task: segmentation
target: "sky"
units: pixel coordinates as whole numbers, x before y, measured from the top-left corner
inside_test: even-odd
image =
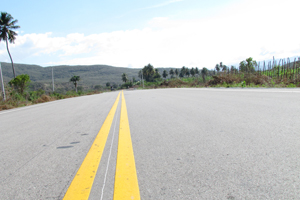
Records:
[[[269,60],[274,57],[278,59],[296,56],[300,56],[299,23],[299,14],[300,0],[294,0],[157,0],[125,0],[87,0],[83,1],[75,0],[11,0],[2,2],[0,11],[9,13],[17,20],[20,27],[17,31],[18,35],[14,44],[9,44],[9,48],[15,63],[34,64],[42,66],[71,65],[87,65],[100,64],[118,67],[141,68],[149,63],[155,67],[193,67],[213,69],[220,62],[228,66],[235,65],[249,57],[257,61]],[[0,62],[10,62],[5,43],[0,41]]]

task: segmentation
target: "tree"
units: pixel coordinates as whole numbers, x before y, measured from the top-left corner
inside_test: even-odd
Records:
[[[216,64],[215,68],[217,72],[218,74],[220,70],[220,65],[218,64]]]
[[[195,75],[195,69],[193,67],[190,71],[190,73],[192,76],[193,78]]]
[[[148,66],[144,66],[143,70],[142,68],[143,77],[146,81],[150,82],[154,81],[154,76],[155,72],[154,67],[150,64],[146,65]]]
[[[175,69],[174,73],[175,71],[176,78],[179,74],[179,73],[178,69]]]
[[[126,74],[124,72],[122,75],[122,81],[126,83],[128,80],[128,78]]]
[[[175,73],[173,69],[172,68],[169,72],[169,73],[172,79],[173,77],[174,79],[174,75]]]
[[[240,62],[239,66],[239,70],[242,72],[254,72],[255,70],[255,66],[257,66],[257,62],[255,60],[254,61],[252,57],[250,57],[246,59],[246,62],[245,60]]]
[[[190,76],[190,71],[187,67],[185,71],[186,76],[190,77],[188,76]]]
[[[10,81],[9,84],[11,86],[15,87],[19,93],[23,95],[24,91],[31,81],[29,75],[25,74],[20,74],[22,75],[19,75],[15,78]]]
[[[163,76],[165,79],[168,75],[168,72],[165,70],[163,70]]]
[[[110,87],[110,83],[108,81],[106,84],[106,87]]]
[[[77,82],[80,81],[80,76],[73,76],[72,78],[71,76],[70,82],[74,82],[73,83],[75,87],[76,92],[77,94]]]
[[[225,71],[226,73],[227,67],[226,65],[222,65],[222,71]]]
[[[180,70],[179,77],[181,78],[185,77],[184,76],[183,72],[181,71]]]
[[[142,71],[141,69],[138,73],[138,76],[141,80],[143,76],[142,75]]]
[[[155,69],[155,73],[154,74],[153,79],[157,79],[161,78],[161,76],[158,70],[159,69]]]
[[[197,66],[195,69],[195,73],[198,77],[199,73],[199,70]]]
[[[220,66],[219,64],[221,71],[223,68],[223,64],[224,63],[220,62]]]
[[[236,73],[237,72],[237,68],[236,67],[232,65],[230,69],[231,73]]]
[[[206,77],[208,73],[208,69],[204,67],[201,71],[201,73],[204,83],[206,82],[205,80],[205,76]]]
[[[7,53],[8,52],[12,65],[12,67],[14,78],[16,78],[15,70],[13,64],[13,60],[8,47],[8,41],[13,44],[18,34],[12,30],[16,29],[21,27],[16,25],[16,22],[17,24],[18,20],[12,20],[14,19],[11,15],[6,12],[1,12],[0,21],[0,43],[2,39],[4,41],[6,42]]]
[[[180,71],[181,76],[180,75],[178,76],[183,77],[186,75],[186,70],[185,66],[183,66]]]

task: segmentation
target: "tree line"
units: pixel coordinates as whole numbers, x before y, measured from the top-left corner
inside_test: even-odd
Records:
[[[165,68],[161,76],[157,68],[155,68],[150,64],[149,64],[145,66],[144,67],[143,69],[139,71],[138,76],[141,79],[143,79],[148,82],[155,82],[153,81],[160,79],[162,76],[165,80],[169,75],[171,79],[175,78],[193,77],[201,75],[204,81],[209,72],[209,70],[205,67],[201,68],[203,69],[198,69],[198,67],[194,68],[194,67],[190,69],[184,66],[181,69],[177,68],[173,69],[172,67],[168,72]]]

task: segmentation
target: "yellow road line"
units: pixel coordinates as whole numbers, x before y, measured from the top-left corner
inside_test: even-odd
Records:
[[[116,111],[120,96],[120,92],[117,98],[110,111],[101,128],[84,160],[72,182],[65,195],[63,199],[66,200],[79,200],[88,199],[96,174],[102,155],[111,126]]]
[[[119,139],[118,146],[117,161],[115,178],[114,195],[114,200],[139,200],[140,196],[137,176],[134,157],[132,144],[128,119],[126,104],[123,92],[122,90],[122,99],[121,112],[119,132]]]

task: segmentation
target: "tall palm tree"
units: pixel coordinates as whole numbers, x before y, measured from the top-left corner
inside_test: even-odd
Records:
[[[72,77],[71,77],[70,81],[73,82],[74,86],[75,86],[76,92],[77,94],[77,82],[80,81],[80,76],[74,76]]]
[[[14,78],[16,78],[15,71],[13,64],[13,62],[8,46],[8,40],[10,43],[14,43],[15,39],[16,39],[17,33],[12,30],[16,29],[21,27],[16,25],[15,24],[19,21],[17,20],[12,20],[14,19],[11,15],[6,12],[1,12],[0,21],[0,43],[2,39],[4,42],[5,40],[6,44],[7,50],[10,57],[11,63],[12,63],[12,67]]]
[[[122,75],[122,81],[126,83],[128,80],[128,78],[126,74],[124,72]]]
[[[220,70],[220,65],[218,64],[216,64],[215,68],[217,72],[218,74]]]

